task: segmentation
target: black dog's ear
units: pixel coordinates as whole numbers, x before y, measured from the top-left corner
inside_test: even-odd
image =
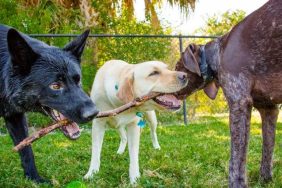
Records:
[[[16,29],[10,28],[7,34],[7,40],[8,48],[11,58],[11,63],[12,61],[13,68],[16,72],[21,74],[24,75],[29,73],[31,68],[31,67],[38,57],[38,56]]]
[[[194,44],[190,44],[185,50],[182,54],[183,61],[184,67],[190,71],[199,75],[200,76],[201,76],[200,67],[199,69],[199,64],[195,56],[197,51],[197,46]]]
[[[80,61],[81,56],[83,52],[86,42],[88,36],[90,32],[89,28],[88,30],[87,30],[82,34],[66,45],[63,49],[63,50],[71,52],[76,58]]]

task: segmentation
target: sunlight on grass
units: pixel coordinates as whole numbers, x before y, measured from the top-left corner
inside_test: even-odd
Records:
[[[262,133],[262,132],[261,128],[252,127],[250,131],[251,131],[251,134],[256,135],[261,135]]]
[[[220,140],[225,141],[229,141],[230,139],[230,137],[226,136],[219,136],[215,135],[214,137],[220,141]]]
[[[61,147],[65,148],[70,147],[71,144],[66,142],[58,142],[54,141],[54,143],[53,141],[54,145],[60,148],[63,148]]]

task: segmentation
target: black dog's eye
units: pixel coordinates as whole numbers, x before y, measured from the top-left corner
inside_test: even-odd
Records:
[[[56,82],[52,83],[49,87],[53,90],[59,90],[63,89],[63,88],[62,84],[58,82]]]
[[[153,71],[153,72],[148,75],[150,76],[159,75],[161,73],[157,71]]]
[[[78,85],[80,85],[81,81],[80,83],[81,80],[79,75],[77,75],[73,76],[73,78],[74,82]]]

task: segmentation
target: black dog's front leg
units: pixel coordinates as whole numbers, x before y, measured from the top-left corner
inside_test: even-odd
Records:
[[[5,117],[4,120],[5,118],[6,125],[10,135],[11,136],[14,143],[16,145],[21,141],[28,136],[28,128],[26,118],[24,114],[16,114],[9,117]],[[35,164],[33,152],[31,146],[27,146],[29,147],[26,147],[20,151],[19,152],[21,160],[22,168],[23,166],[25,176],[29,179],[30,179],[39,183],[43,183],[48,181],[41,178],[38,174]]]

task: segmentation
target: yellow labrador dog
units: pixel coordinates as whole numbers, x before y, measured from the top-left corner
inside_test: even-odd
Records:
[[[181,107],[181,102],[172,95],[168,95],[180,90],[187,85],[187,77],[186,73],[168,70],[167,65],[162,62],[156,61],[151,61],[133,65],[120,60],[112,60],[105,63],[97,72],[93,85],[91,93],[91,98],[99,110],[103,111],[113,109],[131,101],[135,98],[145,95],[151,92],[156,92],[167,93],[167,94],[148,101],[141,106],[136,108],[133,108],[114,117],[101,118],[93,120],[92,133],[92,153],[90,165],[88,172],[84,177],[86,179],[91,178],[93,174],[99,171],[100,163],[100,156],[105,129],[110,128],[115,128],[121,131],[128,129],[123,133],[127,135],[130,161],[129,170],[130,181],[132,184],[136,182],[137,178],[140,177],[138,160],[140,133],[140,122],[142,123],[143,119],[139,112],[145,112],[157,109],[165,109],[176,110]]]

